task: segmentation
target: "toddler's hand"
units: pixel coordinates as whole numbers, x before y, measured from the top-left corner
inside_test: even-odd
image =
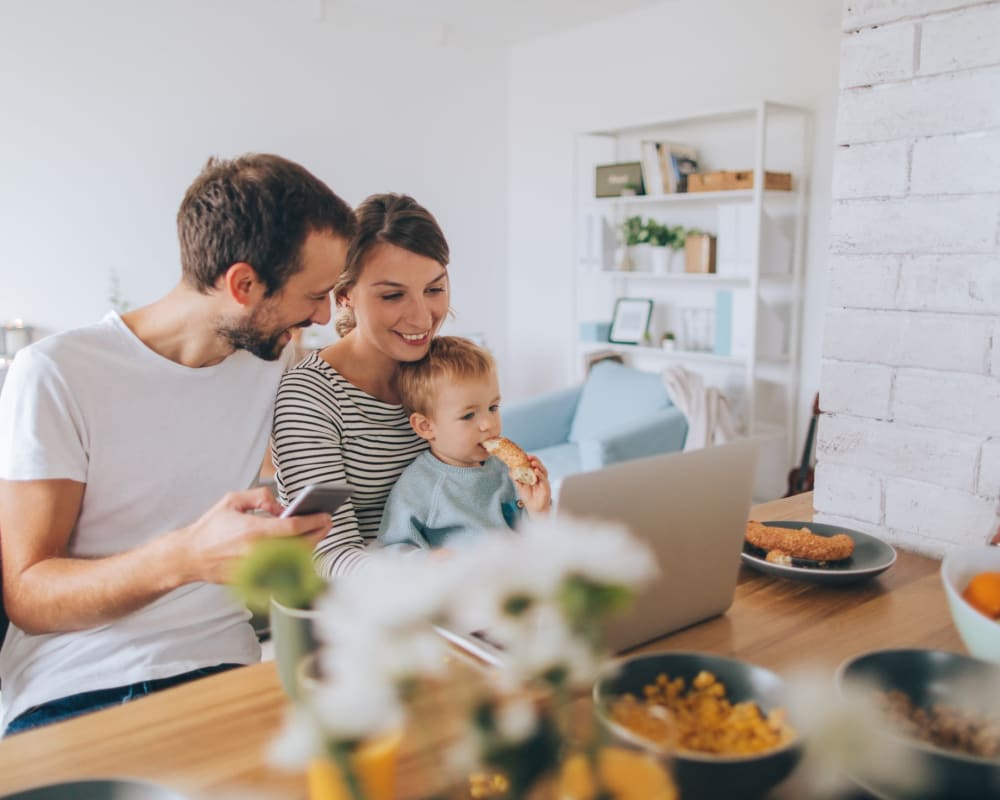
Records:
[[[528,459],[537,479],[535,484],[530,486],[519,482],[515,482],[518,495],[526,510],[534,514],[547,513],[551,507],[551,488],[545,467],[537,457],[529,454]]]

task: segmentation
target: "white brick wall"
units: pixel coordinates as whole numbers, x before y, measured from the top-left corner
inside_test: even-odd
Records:
[[[1000,376],[1000,321],[998,321],[994,328],[992,337],[993,345],[991,359],[991,374],[995,376]]]
[[[914,194],[966,194],[978,192],[995,192],[1000,184],[1000,132],[975,132],[971,133],[925,139],[916,142],[913,149],[910,185],[910,191]],[[998,40],[994,47],[1000,54],[1000,31],[997,31]],[[899,143],[886,143],[883,147]]]
[[[890,84],[880,84],[870,88],[848,90],[841,92],[836,137],[838,143],[843,144],[891,140],[908,137],[916,138],[1000,127],[1000,104],[994,101],[1000,92],[1000,69],[993,67],[988,69],[954,73]]]
[[[895,307],[902,309],[1000,315],[1000,262],[995,254],[974,256],[950,255],[914,256],[902,260],[898,276],[898,287],[895,297]]]
[[[888,476],[899,476],[973,492],[976,481],[977,461],[981,445],[976,437],[885,421],[865,419],[841,414],[822,414],[818,429],[818,458],[820,463],[829,462]]]
[[[956,543],[985,542],[994,532],[1000,501],[1000,0],[845,0],[832,214],[820,401],[815,500],[817,519],[856,527],[917,551],[939,556]]]
[[[824,462],[816,466],[816,489],[814,495],[814,503],[816,512],[824,512],[828,509],[839,509],[847,500],[854,518],[877,524],[882,521],[882,490],[880,476],[871,472],[828,462]]]
[[[989,376],[955,373],[944,375],[940,371],[901,369],[896,372],[891,408],[893,421],[977,435],[1000,436],[1000,379]]]
[[[990,359],[991,339],[996,324],[988,317],[885,310],[829,310],[826,320],[822,353],[824,358],[891,365],[933,368],[944,370],[985,373]]]
[[[979,477],[976,488],[977,493],[982,496],[1000,498],[1000,439],[995,439],[987,442],[983,445],[981,459]]]
[[[860,145],[839,149],[835,152],[833,194],[835,199],[886,196],[901,196],[906,193],[909,175],[909,141],[900,141]]]
[[[924,196],[885,200],[838,201],[833,204],[830,231],[832,252],[863,253],[990,252],[996,248],[997,225],[1000,218],[1000,194],[977,196]]]
[[[828,261],[827,302],[830,307],[877,308],[887,308],[893,305],[897,290],[901,261],[901,257],[889,255],[867,256],[831,255]]]
[[[1000,63],[1000,7],[992,5],[971,8],[961,13],[927,20],[922,24],[919,71],[922,75],[961,69],[966,69]]]
[[[980,5],[992,5],[986,0],[844,0],[843,30],[850,31],[900,20],[925,17],[934,13]]]
[[[880,28],[864,29],[845,36],[842,41],[840,83],[842,89],[901,79],[914,75],[917,26],[912,24],[903,24]]]
[[[888,527],[912,532],[931,539],[963,544],[982,543],[985,532],[991,530],[995,516],[995,503],[971,493],[908,480],[892,479],[885,484],[885,523]]]
[[[894,370],[885,366],[841,361],[824,360],[822,365],[820,389],[821,402],[820,407],[824,412],[843,413],[878,419],[889,419]]]

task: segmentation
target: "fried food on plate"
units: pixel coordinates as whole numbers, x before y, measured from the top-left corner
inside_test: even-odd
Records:
[[[491,454],[495,456],[505,463],[511,471],[513,480],[528,485],[534,485],[537,481],[537,476],[532,468],[527,455],[519,446],[509,439],[501,437],[482,442],[484,448]]]
[[[746,531],[746,540],[750,545],[769,552],[767,560],[773,563],[784,563],[784,557],[822,561],[838,561],[850,557],[854,550],[854,542],[848,535],[842,533],[827,537],[814,534],[806,526],[798,530],[787,528],[768,526],[756,521],[748,521]],[[771,551],[779,551],[775,559],[770,558]]]

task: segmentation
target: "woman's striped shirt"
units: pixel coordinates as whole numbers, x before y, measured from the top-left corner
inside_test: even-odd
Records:
[[[328,577],[349,572],[364,558],[365,545],[376,537],[387,496],[401,473],[428,444],[411,430],[407,412],[401,405],[386,403],[357,388],[319,356],[314,351],[283,376],[277,393],[271,451],[277,471],[276,479],[280,500],[286,504],[310,483],[345,482],[356,488],[352,495],[333,516],[331,531],[317,544],[314,554],[319,572]]]

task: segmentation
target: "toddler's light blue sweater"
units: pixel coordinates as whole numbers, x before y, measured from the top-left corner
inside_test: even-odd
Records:
[[[459,537],[489,530],[514,528],[524,510],[518,507],[517,493],[506,466],[496,457],[489,457],[481,467],[460,467],[446,464],[426,450],[418,456],[403,472],[391,491],[385,506],[378,536],[379,544],[405,550],[437,548],[452,544]]]

